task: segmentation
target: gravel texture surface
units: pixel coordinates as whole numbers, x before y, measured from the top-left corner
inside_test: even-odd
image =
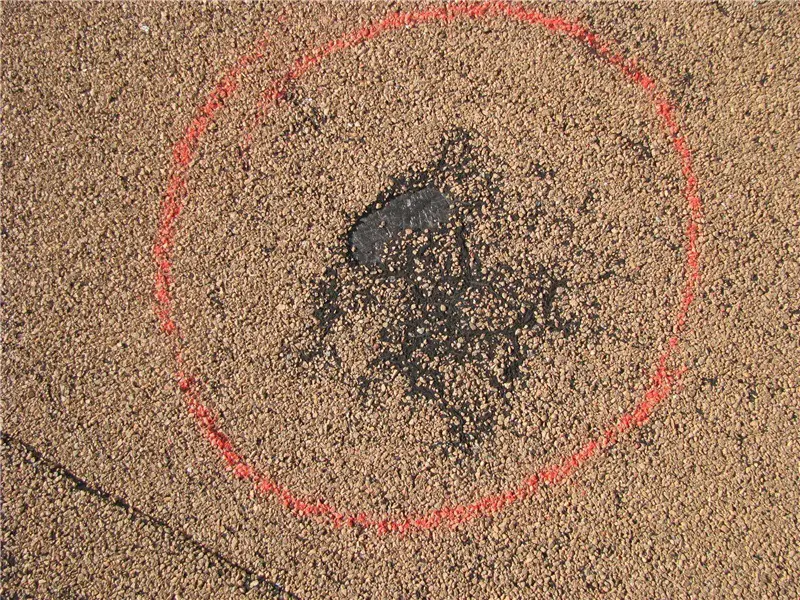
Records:
[[[800,15],[797,3],[509,4],[266,3],[2,3],[2,465],[2,598],[596,598],[797,598],[800,594]]]

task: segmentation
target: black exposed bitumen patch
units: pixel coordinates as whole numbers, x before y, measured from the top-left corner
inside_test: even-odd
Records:
[[[521,367],[530,350],[520,340],[523,330],[543,336],[550,331],[572,334],[579,324],[562,319],[557,302],[558,291],[568,286],[566,278],[541,263],[525,273],[516,265],[483,262],[493,243],[493,236],[476,232],[482,221],[490,218],[498,228],[517,216],[507,213],[499,189],[499,176],[491,170],[492,158],[467,131],[455,130],[443,137],[439,159],[419,172],[411,170],[399,176],[362,214],[356,216],[345,240],[347,259],[329,267],[315,288],[315,322],[297,343],[301,360],[308,362],[326,357],[334,370],[340,367],[338,343],[331,334],[356,319],[379,319],[384,322],[366,374],[359,381],[359,392],[366,410],[381,409],[380,386],[400,376],[404,381],[408,403],[432,403],[447,422],[447,437],[437,445],[457,462],[475,452],[494,431],[499,414],[508,413],[515,386],[522,383]],[[479,374],[480,389],[466,389],[456,375],[466,371]],[[472,191],[467,198],[452,191],[452,185]]]
[[[433,184],[420,190],[407,192],[393,198],[379,208],[368,212],[358,220],[349,237],[352,257],[360,265],[373,265],[381,261],[386,242],[397,238],[401,233],[418,231],[438,227],[446,222],[450,214],[449,201]]]

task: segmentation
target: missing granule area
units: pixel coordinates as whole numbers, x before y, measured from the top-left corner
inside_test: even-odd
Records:
[[[368,320],[379,329],[364,373],[358,377],[358,396],[364,412],[385,411],[385,397],[392,386],[402,389],[401,406],[413,413],[418,406],[433,407],[445,424],[443,437],[432,445],[444,457],[458,463],[479,453],[484,443],[494,435],[499,418],[511,415],[514,392],[527,384],[522,364],[537,350],[531,340],[542,342],[551,336],[572,337],[580,326],[581,318],[563,307],[569,283],[563,265],[538,262],[535,257],[520,257],[518,264],[486,260],[503,236],[497,233],[510,223],[526,220],[529,228],[537,227],[537,214],[509,213],[500,190],[499,162],[482,144],[477,134],[454,128],[441,137],[439,159],[420,170],[409,170],[392,178],[393,183],[355,219],[340,246],[330,253],[338,258],[315,283],[313,320],[300,337],[286,345],[284,354],[296,356],[295,367],[322,377],[336,377],[341,370],[340,345],[362,343],[350,334],[354,321]],[[542,185],[551,185],[553,173],[538,165]]]

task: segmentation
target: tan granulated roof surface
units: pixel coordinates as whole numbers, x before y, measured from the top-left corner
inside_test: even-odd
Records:
[[[722,598],[796,598],[800,597],[800,12],[796,3],[514,4],[494,1],[474,4],[301,3],[2,3],[2,580],[2,598]]]

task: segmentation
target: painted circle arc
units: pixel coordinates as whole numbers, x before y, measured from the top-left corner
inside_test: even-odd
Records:
[[[325,502],[304,499],[251,464],[240,454],[211,411],[204,405],[202,379],[185,361],[181,328],[174,316],[173,270],[178,222],[188,200],[188,180],[192,163],[202,138],[228,100],[236,93],[242,73],[266,56],[267,43],[258,43],[252,53],[243,56],[219,81],[173,148],[171,173],[160,206],[159,224],[153,248],[156,269],[154,289],[156,315],[160,328],[170,341],[176,365],[175,377],[189,410],[207,441],[216,449],[236,477],[249,481],[263,494],[274,497],[296,515],[315,517],[336,527],[356,526],[395,533],[457,525],[481,516],[495,513],[534,494],[540,486],[561,482],[592,457],[615,443],[620,436],[646,422],[655,408],[669,396],[683,370],[672,366],[700,280],[699,241],[702,206],[691,152],[677,119],[675,107],[654,81],[632,60],[616,52],[598,36],[581,24],[501,1],[439,7],[415,12],[394,12],[382,19],[352,31],[298,58],[276,79],[265,88],[257,118],[264,118],[273,106],[284,98],[290,84],[331,55],[365,43],[388,31],[411,30],[416,26],[433,22],[447,24],[457,20],[503,18],[542,28],[570,39],[592,51],[599,61],[620,72],[646,95],[680,162],[684,182],[683,195],[686,205],[684,276],[670,336],[663,348],[656,350],[658,357],[642,399],[626,413],[605,427],[600,435],[587,441],[575,452],[530,475],[512,489],[482,497],[469,504],[449,505],[421,514],[378,516],[343,511]]]

